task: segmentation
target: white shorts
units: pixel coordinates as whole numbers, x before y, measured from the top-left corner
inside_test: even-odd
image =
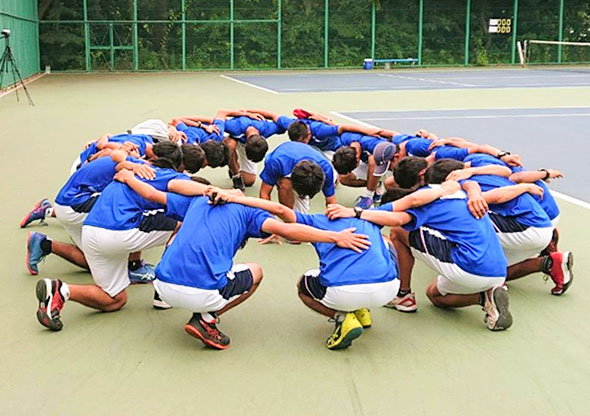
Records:
[[[171,306],[187,309],[194,313],[214,312],[219,310],[238,297],[252,288],[252,275],[248,267],[243,264],[235,264],[227,274],[228,282],[228,286],[237,279],[243,281],[235,286],[229,293],[223,293],[219,290],[210,290],[174,284],[161,281],[157,279],[153,282],[154,287],[162,299]],[[246,283],[249,279],[249,285]]]
[[[83,224],[89,213],[80,213],[75,211],[69,206],[63,206],[56,203],[54,206],[54,212],[58,220],[65,229],[74,243],[78,248],[82,248],[82,241],[81,237]]]
[[[298,195],[297,194],[294,203],[293,210],[297,211],[303,214],[309,214],[310,212],[310,200],[309,196],[302,197]]]
[[[560,214],[555,217],[555,218],[551,220],[551,222],[554,228],[556,228],[559,223],[560,219]]]
[[[554,228],[550,227],[541,228],[535,227],[530,227],[521,232],[516,232],[508,233],[500,232],[496,229],[497,235],[503,248],[508,261],[509,266],[519,263],[530,258],[536,257],[540,252],[548,246],[552,238]]]
[[[72,165],[70,169],[70,176],[74,174],[78,169],[81,163],[80,155],[79,157],[78,155],[72,164]]]
[[[358,180],[367,180],[368,170],[368,165],[362,161],[360,161],[359,165],[352,172]]]
[[[437,290],[444,296],[448,294],[473,294],[483,292],[493,287],[503,285],[505,281],[505,277],[490,277],[475,275],[465,271],[455,264],[443,262],[431,255],[423,252],[411,247],[411,251],[414,257],[420,260],[432,269],[439,273],[437,280]]]
[[[255,163],[247,158],[245,148],[245,144],[238,142],[236,151],[238,156],[238,161],[240,169],[240,172],[248,173],[249,174],[256,175],[258,171],[257,163]]]
[[[130,230],[111,230],[85,225],[82,228],[82,249],[89,265],[94,282],[112,297],[124,290],[130,283],[128,275],[128,254],[153,247],[164,245],[172,234],[172,231],[154,231],[147,233],[135,228]]]
[[[389,302],[397,295],[400,283],[397,278],[387,282],[350,285],[323,287],[319,281],[320,269],[312,269],[305,273],[300,284],[306,285],[304,289],[315,299],[327,307],[338,311],[351,312],[363,308],[370,308],[383,306]]]

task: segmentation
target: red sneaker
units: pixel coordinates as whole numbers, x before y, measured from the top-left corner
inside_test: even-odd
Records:
[[[202,317],[200,313],[194,313],[192,317],[184,328],[188,334],[202,341],[208,347],[222,350],[230,347],[230,338],[219,330],[216,326],[218,319],[216,318],[214,322],[210,323],[206,322]]]
[[[417,309],[417,303],[415,297],[415,292],[410,292],[403,296],[397,296],[392,300],[384,306],[390,308],[395,309],[401,312],[415,312]]]
[[[552,294],[558,296],[563,294],[569,287],[572,283],[573,279],[573,254],[570,252],[555,252],[550,254],[553,263],[549,274],[556,286],[551,291]]]
[[[60,318],[60,313],[64,306],[65,300],[60,291],[63,284],[59,279],[42,279],[37,282],[36,289],[36,295],[39,301],[39,306],[37,312],[37,319],[42,325],[54,331],[59,331],[62,329],[63,325]]]

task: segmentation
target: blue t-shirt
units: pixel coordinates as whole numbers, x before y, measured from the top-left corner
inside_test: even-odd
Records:
[[[402,134],[399,134],[392,137],[392,142],[398,146],[402,143],[411,139],[421,138],[418,136]]]
[[[158,280],[169,283],[209,290],[220,290],[227,284],[227,272],[231,270],[234,256],[242,244],[250,237],[260,238],[268,236],[261,229],[265,221],[272,217],[267,211],[232,203],[215,206],[208,204],[208,197],[188,197],[171,193],[167,193],[167,215],[182,221],[182,225],[172,243],[165,251],[155,271]]]
[[[246,143],[246,131],[249,127],[253,127],[257,129],[261,137],[265,138],[265,139],[275,134],[281,134],[285,132],[285,129],[273,121],[252,119],[244,116],[227,119],[225,122],[225,132],[229,134],[233,138],[243,143]]]
[[[475,219],[468,209],[466,195],[461,191],[461,198],[441,198],[421,207],[411,209],[404,211],[412,216],[412,220],[402,228],[412,232],[423,226],[436,230],[445,238],[454,244],[451,250],[451,257],[454,263],[468,273],[486,277],[505,277],[508,263],[491,221],[487,214],[481,219]],[[377,209],[388,211],[392,211],[396,203],[387,203]]]
[[[534,194],[533,197],[541,206],[551,220],[555,219],[560,213],[558,205],[549,189],[544,181],[539,180],[534,183],[544,189],[544,193],[542,198]],[[471,166],[474,167],[486,166],[491,164],[509,167],[513,173],[526,170],[518,166],[510,166],[501,160],[488,154],[475,153],[468,156],[463,160],[466,162],[471,162]]]
[[[112,160],[111,157],[106,156],[97,159],[90,163],[85,164],[73,174],[59,192],[55,200],[56,203],[63,206],[75,206],[83,204],[87,201],[94,195],[103,191],[113,180],[116,170],[117,163]],[[143,163],[145,162],[128,156],[125,160],[137,163]]]
[[[118,134],[120,135],[111,136],[108,140],[108,142],[113,142],[122,144],[127,141],[137,145],[140,156],[145,157],[146,147],[147,144],[153,145],[153,140],[151,136],[147,135]],[[99,151],[95,141],[94,143],[82,152],[81,151],[80,158],[81,166],[93,155]]]
[[[521,224],[530,227],[536,227],[541,228],[552,227],[551,221],[546,213],[537,201],[529,193],[524,193],[516,198],[501,204],[489,204],[490,211],[505,217],[513,217]],[[476,175],[469,178],[479,184],[483,192],[495,189],[501,187],[515,185],[515,183],[504,177],[493,175]]]
[[[176,129],[181,132],[185,133],[187,137],[187,144],[201,144],[207,142],[205,141],[213,140],[217,142],[221,142],[223,140],[225,127],[225,121],[218,119],[214,119],[213,124],[218,127],[220,133],[208,133],[204,129],[200,127],[188,126],[184,123],[179,123],[176,125]]]
[[[387,140],[377,137],[373,136],[369,136],[357,133],[345,132],[339,136],[341,144],[345,146],[350,146],[354,142],[360,143],[361,149],[361,156],[360,158],[363,162],[368,163],[368,156],[373,153],[376,146],[380,143]]]
[[[336,151],[341,145],[338,135],[338,125],[331,125],[318,121],[306,119],[299,119],[301,121],[305,123],[309,128],[312,136],[308,144],[324,151]],[[285,130],[287,130],[290,124],[298,119],[284,116],[278,118],[277,123]]]
[[[334,171],[331,164],[321,153],[302,142],[297,142],[289,141],[281,144],[272,152],[266,156],[264,168],[260,175],[262,181],[270,185],[276,185],[279,179],[290,176],[295,165],[299,162],[305,160],[309,160],[317,163],[324,172],[325,178],[322,190],[323,194],[327,197],[335,195],[334,182]]]
[[[103,190],[100,197],[93,207],[84,223],[86,225],[112,230],[129,230],[139,227],[144,216],[149,214],[148,211],[164,212],[164,205],[146,200],[140,196],[127,185],[120,182],[114,181]],[[166,169],[154,167],[156,176],[153,180],[138,179],[149,184],[160,191],[167,191],[168,182],[175,179],[190,180],[188,176],[170,169]]]
[[[405,149],[408,156],[427,157],[434,151],[436,160],[445,158],[449,158],[457,160],[463,160],[469,153],[468,149],[464,148],[459,148],[452,146],[447,146],[447,145],[434,148],[432,152],[428,149],[432,143],[432,140],[421,138],[412,138],[406,141]]]
[[[359,253],[349,249],[340,248],[335,243],[313,243],[320,262],[320,281],[325,287],[387,282],[397,278],[397,266],[394,262],[381,234],[381,227],[367,221],[354,218],[344,218],[331,221],[323,214],[308,215],[296,212],[297,222],[323,230],[334,231],[338,232],[350,228],[356,228],[356,233],[368,235],[371,244],[370,248]]]

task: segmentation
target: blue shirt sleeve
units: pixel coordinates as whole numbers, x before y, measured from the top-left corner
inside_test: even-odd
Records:
[[[446,158],[462,161],[469,155],[469,150],[465,148],[459,148],[451,146],[441,146],[434,149],[435,155],[435,160]]]
[[[260,209],[248,207],[249,211],[249,218],[247,232],[248,237],[260,238],[264,238],[270,235],[261,230],[264,222],[268,219],[273,219],[272,215],[266,211]]]
[[[167,193],[167,197],[166,214],[180,221],[183,221],[187,211],[188,211],[190,204],[195,197],[190,197],[178,194],[172,193]]]
[[[187,130],[188,126],[185,123],[181,122],[176,125],[176,129],[179,131],[183,131]]]
[[[277,121],[277,123],[280,127],[286,131],[291,123],[297,120],[294,118],[289,117],[285,116],[280,116]]]
[[[312,135],[316,138],[320,140],[324,140],[330,137],[338,135],[338,125],[330,125],[320,122],[316,121],[312,121],[309,125]]]
[[[264,167],[260,175],[261,180],[266,183],[270,185],[274,186],[281,177],[280,166],[278,162],[275,158],[270,159],[266,159]]]
[[[412,156],[425,157],[431,154],[428,149],[431,143],[431,141],[427,139],[411,139],[406,141],[405,149],[407,154]]]
[[[328,170],[324,169],[325,177],[325,181],[322,189],[322,193],[323,193],[325,197],[330,197],[334,195],[335,194],[334,177],[334,173],[332,167],[330,166]]]
[[[296,217],[296,222],[302,224],[310,226],[314,226],[314,215],[306,214],[301,213],[297,211],[295,211]]]
[[[411,221],[401,227],[408,231],[413,231],[417,229],[426,223],[428,219],[428,210],[423,207],[419,207],[411,209],[404,211],[408,214],[410,214],[412,218]]]
[[[212,134],[210,139],[220,142],[223,140],[225,131],[225,124],[224,120],[216,119],[214,119],[213,124],[214,125],[219,129],[219,134]]]
[[[377,210],[389,212],[393,212],[394,210],[394,203],[392,202],[390,202],[377,207],[371,209]]]

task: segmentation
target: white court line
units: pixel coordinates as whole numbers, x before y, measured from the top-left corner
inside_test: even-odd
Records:
[[[0,94],[0,98],[1,98],[21,88],[22,88],[22,84],[19,82],[16,84],[14,84],[5,91],[1,93]],[[46,73],[41,73],[34,76],[30,77],[24,82],[25,86],[33,82],[46,75]]]
[[[372,121],[404,120],[417,120],[454,119],[486,119],[509,118],[527,118],[550,117],[586,117],[590,116],[590,113],[573,113],[559,114],[543,113],[541,114],[510,114],[488,115],[453,116],[428,116],[414,117],[372,118],[366,118],[363,120]]]
[[[552,190],[551,191],[552,195],[557,198],[573,204],[586,209],[590,210],[590,203],[574,197]],[[343,114],[335,111],[331,111],[330,113],[336,116],[358,124],[373,128],[377,128],[379,127],[352,117]]]
[[[402,86],[385,89],[379,87],[371,86],[345,87],[330,87],[318,89],[304,88],[289,88],[280,90],[283,92],[331,92],[338,91],[353,92],[357,92],[362,90],[366,90],[374,92],[382,92],[384,91],[389,92],[404,89],[424,89],[424,85],[412,85],[410,86]]]
[[[399,110],[401,109],[396,109],[364,110],[346,110],[346,113],[368,113],[372,112],[385,113],[396,113],[419,112],[430,112],[437,111],[435,112],[450,111],[484,111],[507,110],[524,110],[528,109],[545,110],[575,109],[590,109],[590,107],[582,106],[576,106],[543,107],[533,107],[529,108],[523,107],[494,107],[474,109],[475,108],[457,108],[447,107],[439,108],[436,110],[421,109],[417,108]]]
[[[400,79],[405,79],[407,80],[418,81],[436,83],[456,85],[461,86],[474,87],[478,87],[479,85],[465,83],[459,82],[444,81],[424,78],[413,77],[397,75],[383,74],[378,74],[379,76]]]
[[[264,91],[267,92],[279,95],[279,92],[263,87],[250,83],[240,80],[224,75],[219,75],[223,78],[238,83],[249,86],[250,87],[259,89]]]

